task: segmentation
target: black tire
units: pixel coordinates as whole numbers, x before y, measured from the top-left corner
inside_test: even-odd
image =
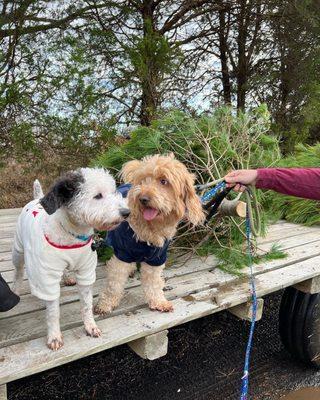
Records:
[[[282,297],[279,314],[279,331],[281,340],[285,348],[291,353],[293,353],[292,338],[292,322],[294,313],[295,305],[298,293],[296,289],[292,287],[286,288]]]
[[[279,314],[279,328],[280,336],[285,348],[297,359],[315,367],[320,369],[320,294],[315,294],[311,295],[300,291],[289,286],[284,292],[281,302]]]
[[[299,291],[298,291],[295,304],[295,309],[292,321],[292,350],[295,355],[302,361],[308,362],[308,358],[304,350],[304,332],[308,307],[309,307],[310,295]]]
[[[320,369],[320,293],[317,293],[310,296],[309,306],[306,314],[306,318],[303,336],[304,338],[304,352],[309,363],[316,368]]]

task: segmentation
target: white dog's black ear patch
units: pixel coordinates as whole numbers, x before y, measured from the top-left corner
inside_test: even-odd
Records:
[[[79,194],[80,186],[84,182],[84,178],[81,172],[70,172],[65,175],[57,181],[55,183],[49,191],[40,201],[40,203],[49,215],[53,214],[56,210],[62,206],[67,205],[78,192]]]

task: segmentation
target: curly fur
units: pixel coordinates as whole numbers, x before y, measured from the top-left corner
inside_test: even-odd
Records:
[[[122,167],[121,175],[124,181],[133,185],[128,194],[128,204],[131,212],[128,221],[138,239],[158,247],[162,247],[166,239],[170,239],[174,236],[179,221],[185,218],[194,225],[201,224],[205,218],[200,200],[196,194],[194,187],[194,176],[188,172],[187,168],[171,154],[167,156],[156,155],[145,157],[140,161],[134,160],[127,163]],[[100,314],[111,312],[119,303],[124,291],[124,285],[133,267],[132,264],[121,261],[114,256],[106,266],[107,274],[107,285],[105,290],[100,296],[95,311]],[[141,270],[141,280],[146,299],[151,309],[162,311],[173,311],[172,304],[166,300],[163,292],[164,282],[162,274],[165,265],[157,267],[142,263]],[[151,220],[145,220],[144,215],[145,206],[140,202],[143,197],[149,198],[147,206],[157,210],[157,216]]]
[[[194,187],[194,177],[181,162],[175,159],[173,155],[165,156],[156,155],[143,158],[141,161],[135,160],[129,162],[124,165],[121,174],[124,181],[133,185],[128,195],[128,204],[131,211],[129,222],[139,239],[161,247],[166,239],[170,239],[174,236],[178,223],[184,218],[188,219],[193,225],[197,225],[203,222],[205,218],[200,200],[196,194]],[[143,217],[143,207],[138,199],[142,196],[148,196],[150,200],[149,206],[159,210],[158,216],[153,221],[146,221]],[[161,180],[167,180],[167,185],[161,185]]]
[[[93,275],[96,261],[96,253],[92,252],[90,245],[82,248],[85,250],[72,250],[60,249],[56,252],[54,262],[58,272],[52,273],[48,259],[49,252],[45,246],[41,247],[45,236],[57,245],[69,246],[83,244],[82,236],[91,236],[95,228],[101,230],[112,229],[122,222],[129,212],[126,206],[126,201],[116,190],[116,185],[114,180],[107,170],[96,168],[82,168],[66,174],[55,182],[49,191],[44,196],[39,181],[34,182],[34,200],[26,205],[22,211],[18,221],[13,248],[12,259],[16,269],[15,276],[14,290],[17,294],[21,290],[23,279],[25,261],[29,274],[29,281],[35,274],[37,264],[46,265],[48,269],[48,276],[53,275],[53,284],[59,284],[59,273],[63,274],[63,278],[68,286],[77,283],[69,270],[71,264],[73,268],[73,273],[77,273],[79,282],[79,269],[83,266],[82,276]],[[47,344],[50,349],[57,350],[62,347],[63,343],[59,320],[59,292],[56,299],[45,298],[48,334]],[[92,312],[92,291],[91,284],[82,284],[78,283],[82,317],[87,334],[97,338],[101,333],[94,320]],[[35,262],[30,264],[30,254],[34,254]],[[31,213],[32,208],[36,209],[35,214]],[[26,235],[30,230],[32,235]]]

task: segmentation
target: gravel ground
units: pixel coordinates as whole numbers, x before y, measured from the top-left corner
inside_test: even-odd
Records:
[[[168,355],[155,361],[142,360],[126,346],[121,346],[40,374],[14,382],[8,385],[9,400],[57,399],[70,400],[85,400],[89,399],[106,400],[159,400],[234,400],[239,399],[240,381],[246,343],[249,327],[249,323],[238,320],[226,311],[179,326],[169,331],[169,348]],[[291,390],[306,386],[320,386],[320,372],[307,367],[296,361],[282,348],[278,334],[278,310],[281,294],[276,292],[265,299],[265,309],[263,319],[257,323],[251,365],[250,395],[251,400],[275,400]]]

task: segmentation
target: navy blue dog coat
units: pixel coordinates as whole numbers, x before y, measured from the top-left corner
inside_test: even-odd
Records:
[[[107,233],[105,240],[105,243],[113,248],[115,256],[120,260],[127,263],[138,262],[144,262],[152,266],[159,266],[165,263],[167,256],[167,252],[169,244],[169,240],[166,240],[163,247],[158,247],[150,245],[146,242],[141,241],[136,238],[134,232],[127,221],[124,221],[115,229]],[[118,190],[122,195],[123,197],[127,197],[128,192],[131,188],[131,184],[126,184],[119,186]]]

